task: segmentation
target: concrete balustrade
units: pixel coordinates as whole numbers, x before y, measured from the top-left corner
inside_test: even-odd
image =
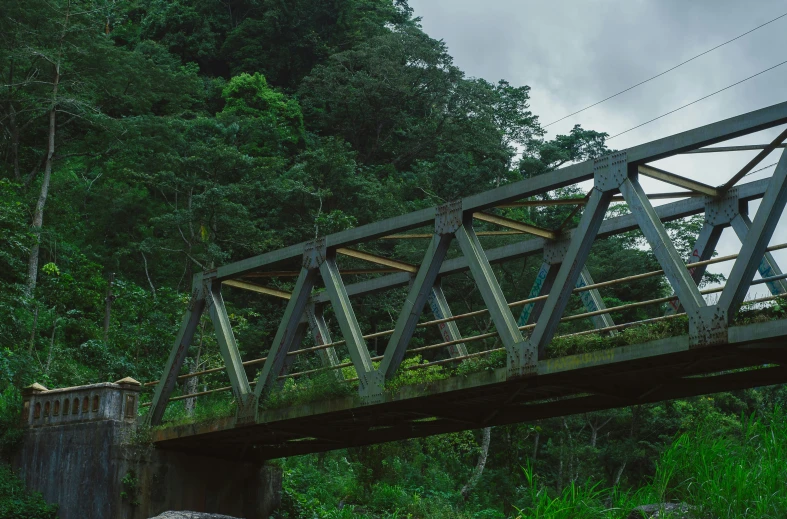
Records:
[[[139,401],[140,383],[132,378],[127,377],[114,383],[103,383],[50,390],[39,384],[34,384],[23,389],[23,405],[22,422],[33,428],[87,421],[112,420],[131,423],[136,420]]]

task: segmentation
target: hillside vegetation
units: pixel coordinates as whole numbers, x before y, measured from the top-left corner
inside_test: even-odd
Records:
[[[5,0],[0,18],[0,292],[0,449],[6,459],[20,439],[17,424],[19,389],[33,382],[59,388],[130,377],[149,382],[159,378],[191,294],[191,278],[196,272],[335,232],[450,201],[607,153],[605,129],[575,128],[547,140],[526,86],[469,77],[454,64],[445,44],[426,35],[405,0],[125,0]],[[698,517],[784,517],[786,504],[776,481],[784,481],[783,388],[765,388],[387,444],[279,461],[286,474],[284,517],[624,517],[634,505],[670,501],[687,503]],[[266,355],[286,302],[226,288],[230,317],[244,360]],[[596,242],[587,265],[599,282],[660,268],[637,232]],[[406,292],[399,289],[353,301],[360,326],[367,333],[392,328]],[[541,262],[534,256],[494,267],[508,300],[525,298]],[[567,206],[501,209],[499,214],[548,229],[573,227],[580,217]],[[653,277],[602,291],[609,307],[670,294],[665,280]],[[209,320],[203,319],[183,372],[222,366]],[[231,397],[219,394],[186,407],[182,401],[169,407],[168,420],[196,420],[232,411]],[[455,314],[485,307],[468,275],[444,278],[443,288]],[[364,250],[417,264],[424,253],[425,240],[378,240]],[[689,251],[702,222],[692,218],[669,224],[674,243],[682,253]],[[617,323],[662,316],[665,308],[651,305],[612,313]],[[178,394],[228,385],[224,374],[215,372],[178,387]],[[0,474],[0,511],[8,499],[21,499],[18,481],[4,468]],[[464,337],[493,330],[486,315],[457,322]],[[554,343],[565,352],[610,345],[604,337]],[[29,495],[29,513],[10,517],[50,517],[53,511]],[[416,332],[413,347],[442,341],[433,327]],[[590,321],[579,319],[560,325],[560,334],[590,329]],[[510,244],[522,236],[483,236],[487,248]],[[293,371],[319,367],[317,355],[298,357]],[[565,188],[539,198],[585,196],[578,188]],[[264,280],[275,289],[291,291],[294,278]],[[471,352],[500,347],[492,338],[468,345]],[[447,370],[430,370],[397,383],[413,383]],[[445,359],[446,351],[430,350],[419,361]],[[342,257],[341,268],[369,267],[361,261]],[[280,394],[266,405],[287,405],[293,402]],[[311,397],[326,396],[317,382],[312,383]],[[382,354],[383,342],[369,341],[371,351]],[[495,358],[467,369],[494,368]],[[328,309],[328,320],[335,337],[341,336]],[[578,297],[566,311],[582,311]],[[613,206],[609,214],[624,214],[625,206]],[[478,230],[500,230],[479,222]],[[766,311],[782,315],[779,304]]]

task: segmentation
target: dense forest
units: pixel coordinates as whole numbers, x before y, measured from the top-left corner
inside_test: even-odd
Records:
[[[0,9],[0,386],[0,449],[6,459],[18,442],[19,389],[34,382],[56,388],[130,377],[146,382],[159,377],[189,298],[193,273],[323,235],[453,200],[609,152],[605,133],[579,127],[550,139],[529,107],[530,88],[466,76],[453,62],[444,43],[427,36],[405,0],[4,0]],[[787,400],[784,388],[770,387],[386,444],[277,461],[286,474],[282,517],[601,517],[625,517],[634,505],[677,500],[696,507],[718,506],[702,517],[783,517],[787,510],[783,487],[786,433],[781,407]],[[283,302],[234,291],[226,298],[243,358],[265,355],[283,311]],[[659,268],[639,234],[629,233],[594,244],[588,266],[596,281],[611,279]],[[363,330],[385,329],[395,322],[403,291],[366,296],[355,308]],[[579,216],[567,206],[502,209],[506,216],[549,229],[573,227]],[[508,299],[526,296],[541,260],[530,258],[494,267]],[[602,293],[610,306],[670,293],[663,279],[651,278]],[[27,511],[9,517],[49,517],[53,512],[33,497],[23,505],[12,473],[0,466],[0,513],[11,497]],[[445,278],[443,287],[455,311],[474,311],[484,304],[468,277]],[[215,341],[204,326],[185,369],[193,371],[222,365]],[[418,264],[425,244],[412,240],[382,240],[369,250]],[[689,251],[701,222],[690,218],[669,228],[678,250]],[[612,314],[627,322],[663,314],[663,308],[643,307]],[[462,334],[489,332],[492,322],[480,318],[461,321]],[[219,380],[220,374],[178,389],[186,393]],[[511,243],[511,236],[490,236],[482,243],[490,247]],[[580,189],[566,188],[543,197],[582,196]],[[282,290],[292,289],[291,277],[269,282]],[[591,323],[577,320],[566,329],[588,329]]]

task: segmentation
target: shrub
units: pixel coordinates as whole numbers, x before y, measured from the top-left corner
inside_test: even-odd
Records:
[[[27,491],[24,484],[8,465],[0,464],[0,518],[7,519],[57,519],[57,506],[46,503],[40,493]]]

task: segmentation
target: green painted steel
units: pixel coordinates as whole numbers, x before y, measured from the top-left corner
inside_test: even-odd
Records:
[[[295,337],[317,276],[318,272],[316,268],[308,268],[304,267],[301,270],[291,297],[288,303],[264,365],[258,378],[255,389],[255,395],[258,400],[273,388],[284,365],[287,354]]]
[[[424,307],[433,289],[439,270],[446,255],[453,236],[434,234],[427,249],[400,313],[384,354],[379,370],[386,380],[394,376],[403,359]]]
[[[232,329],[221,292],[221,283],[212,283],[209,288],[210,298],[208,306],[208,310],[215,332],[221,355],[229,378],[233,393],[241,408],[251,404],[252,391],[243,366],[242,361]]]

